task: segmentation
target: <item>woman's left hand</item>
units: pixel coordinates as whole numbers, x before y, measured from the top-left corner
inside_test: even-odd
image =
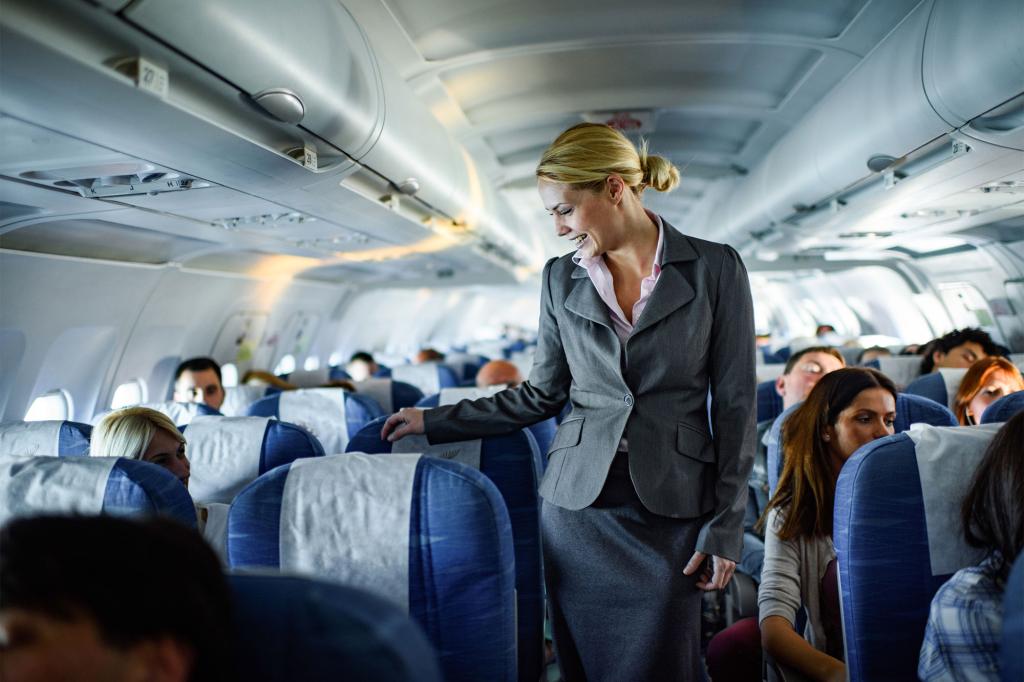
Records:
[[[683,571],[684,575],[691,575],[699,569],[703,568],[696,584],[698,588],[707,591],[721,590],[727,586],[735,570],[736,562],[717,556],[712,556],[711,567],[706,563],[707,555],[701,552],[695,552]]]

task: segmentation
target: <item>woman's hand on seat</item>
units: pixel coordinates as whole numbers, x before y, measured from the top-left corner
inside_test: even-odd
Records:
[[[425,410],[417,408],[403,408],[388,418],[384,424],[381,433],[381,439],[394,442],[408,435],[424,434],[424,414]]]
[[[736,562],[717,556],[712,556],[710,562],[706,562],[707,554],[696,551],[683,571],[684,575],[690,575],[702,568],[696,584],[698,588],[707,591],[722,590],[727,586],[735,570]]]

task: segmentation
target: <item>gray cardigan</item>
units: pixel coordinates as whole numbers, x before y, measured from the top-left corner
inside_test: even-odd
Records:
[[[820,585],[828,565],[836,556],[831,538],[801,538],[785,541],[778,537],[777,530],[781,525],[778,509],[773,509],[769,514],[766,525],[764,565],[762,571],[762,581],[758,590],[759,622],[770,616],[781,616],[795,626],[797,613],[802,605],[807,609],[808,621],[803,636],[817,650],[826,652],[826,636],[822,626]]]

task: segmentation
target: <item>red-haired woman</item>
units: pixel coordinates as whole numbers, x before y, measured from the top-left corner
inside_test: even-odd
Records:
[[[970,425],[980,423],[984,411],[991,403],[1008,394],[1024,390],[1024,379],[1015,365],[1003,357],[989,356],[973,363],[963,377],[954,402],[954,413],[961,425]]]

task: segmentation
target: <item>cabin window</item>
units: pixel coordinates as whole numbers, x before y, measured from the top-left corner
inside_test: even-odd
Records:
[[[221,366],[222,386],[226,388],[237,387],[239,376],[237,366],[232,363],[228,363]]]
[[[68,420],[73,413],[73,402],[70,394],[62,389],[56,389],[38,396],[34,399],[24,417],[24,421]]]
[[[319,357],[314,356],[310,356],[305,359],[303,367],[304,371],[310,372],[318,370],[320,366],[320,361]]]
[[[294,356],[288,353],[287,355],[283,356],[274,369],[273,374],[280,376],[288,375],[295,371],[296,363]]]
[[[121,384],[115,390],[110,405],[110,409],[118,409],[147,402],[148,398],[148,392],[145,380],[141,378],[137,378]]]
[[[335,351],[329,356],[328,363],[328,367],[338,367],[341,365],[343,358],[342,353]]]

